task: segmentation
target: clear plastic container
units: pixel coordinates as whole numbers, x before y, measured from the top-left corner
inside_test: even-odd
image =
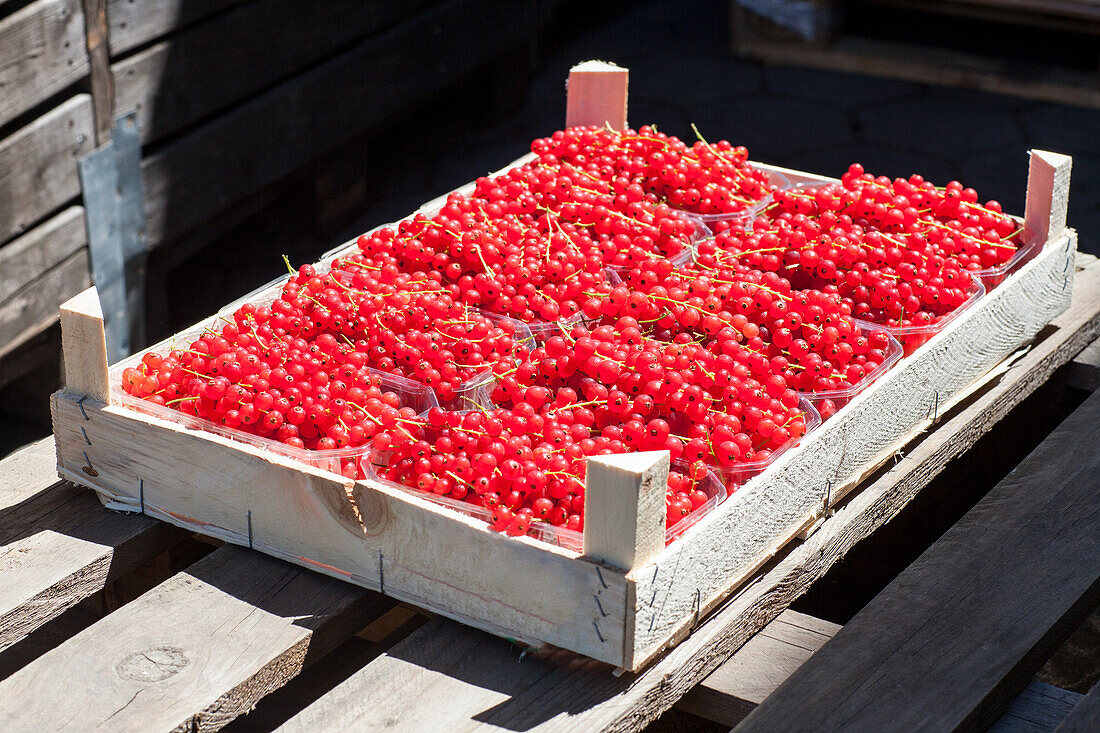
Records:
[[[1039,254],[1044,246],[1044,242],[1037,239],[1023,243],[1009,260],[997,266],[972,272],[971,274],[980,279],[987,291],[991,290],[1002,282],[1015,271]]]
[[[221,425],[207,419],[153,403],[126,393],[121,386],[123,370],[133,364],[128,358],[109,369],[112,403],[139,412],[175,423],[189,429],[208,432],[262,449],[268,453],[288,457],[314,467],[340,474],[349,464],[357,469],[357,476],[370,476],[369,459],[370,445],[324,450],[312,450],[290,446],[273,439],[263,437]],[[380,378],[383,391],[393,392],[399,396],[402,406],[412,407],[422,417],[428,410],[439,406],[435,393],[429,386],[372,368],[368,370]],[[162,342],[148,350],[166,353],[177,348],[186,348],[206,329],[191,329],[190,331]]]
[[[987,291],[979,278],[974,277],[968,292],[968,297],[960,306],[937,322],[928,325],[912,326],[891,326],[872,323],[867,324],[885,330],[897,339],[903,347],[904,356],[908,356],[964,313],[974,306]],[[857,319],[861,323],[868,323]]]
[[[901,360],[904,354],[902,345],[888,329],[859,321],[859,326],[864,336],[873,331],[885,331],[889,339],[884,360],[858,383],[847,388],[821,391],[804,394],[817,410],[823,422],[861,393]]]
[[[485,507],[420,490],[381,478],[377,471],[383,465],[376,456],[369,464],[372,479],[386,486],[404,491],[436,504],[487,523],[491,523],[491,511]],[[671,527],[666,528],[666,545],[678,538],[692,526],[712,511],[727,498],[727,494],[722,483],[714,472],[708,469],[707,474],[696,485],[708,495],[708,501]],[[533,522],[528,535],[540,541],[576,552],[583,552],[583,532],[553,525],[545,522]],[[686,473],[688,468],[685,463],[678,461],[672,465]]]
[[[762,473],[780,456],[799,444],[802,439],[820,427],[822,423],[822,419],[812,401],[804,394],[799,394],[799,407],[806,416],[806,433],[797,440],[791,440],[779,448],[766,458],[748,462],[739,463],[729,467],[710,467],[722,483],[728,495],[735,493],[745,482]]]

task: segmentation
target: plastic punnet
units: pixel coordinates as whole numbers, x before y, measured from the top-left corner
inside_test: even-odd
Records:
[[[873,370],[867,374],[858,383],[847,388],[803,393],[818,411],[822,421],[826,420],[872,384],[902,359],[904,355],[903,348],[900,342],[887,328],[861,321],[857,321],[863,335],[876,331],[885,331],[889,339],[884,360]]]

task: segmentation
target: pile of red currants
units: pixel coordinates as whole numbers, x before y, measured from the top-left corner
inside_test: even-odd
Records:
[[[647,126],[635,131],[576,127],[532,142],[533,161],[477,183],[471,195],[452,193],[440,209],[364,235],[354,248],[323,264],[294,270],[272,302],[247,303],[188,343],[164,353],[149,353],[122,373],[122,390],[130,396],[294,449],[334,452],[345,477],[379,477],[481,511],[499,532],[538,535],[540,528],[583,529],[586,457],[633,451],[668,450],[673,461],[666,498],[668,528],[737,486],[818,424],[814,401],[826,417],[901,357],[895,333],[910,349],[982,292],[982,277],[1016,257],[1022,233],[1015,221],[955,182],[938,189],[917,176],[890,181],[852,166],[838,184],[792,186],[749,163],[745,148],[700,140],[692,146]],[[428,410],[398,387],[401,377],[431,389],[439,400]]]

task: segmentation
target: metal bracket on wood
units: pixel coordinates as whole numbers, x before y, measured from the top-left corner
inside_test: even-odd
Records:
[[[97,287],[103,309],[109,362],[113,363],[145,343],[144,317],[146,249],[139,133],[135,115],[131,113],[115,119],[108,143],[80,160],[79,171],[83,195],[93,280]]]

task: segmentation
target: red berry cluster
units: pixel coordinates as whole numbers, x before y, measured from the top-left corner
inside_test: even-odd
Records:
[[[584,407],[558,400],[554,409],[537,410],[530,402],[519,402],[506,409],[461,412],[432,410],[427,414],[429,435],[422,441],[407,442],[394,449],[378,472],[385,479],[489,509],[492,528],[517,535],[529,533],[538,522],[575,531],[583,528],[585,461],[588,456],[626,452],[632,448],[626,441],[593,434]],[[677,467],[670,472],[666,501],[667,526],[671,527],[710,498],[697,483],[705,473],[700,464],[692,469]]]
[[[772,204],[752,223],[751,230],[728,230],[697,249],[702,262],[736,262],[742,266],[783,273],[795,286],[839,295],[855,318],[897,329],[899,337],[910,351],[930,336],[929,329],[980,295],[980,276],[1010,260],[1017,251],[1022,228],[993,201],[978,206],[976,192],[954,181],[941,190],[915,175],[907,179],[874,178],[855,163],[838,183],[777,191]]]
[[[1011,259],[1019,232],[994,201],[979,207],[975,192],[955,183],[939,190],[920,179],[875,179],[853,165],[840,184],[782,191],[747,160],[747,150],[725,142],[688,144],[644,126],[638,132],[576,127],[532,142],[532,162],[477,181],[469,195],[453,193],[439,209],[360,236],[357,249],[321,266],[299,267],[271,302],[247,303],[185,348],[149,354],[122,374],[123,390],[136,397],[298,449],[354,449],[341,456],[341,472],[357,479],[372,469],[382,478],[488,511],[494,528],[515,535],[533,533],[541,526],[582,529],[586,457],[642,450],[668,450],[674,462],[665,499],[669,528],[713,498],[704,488],[713,470],[738,483],[746,466],[758,466],[805,434],[815,420],[800,394],[851,391],[891,364],[887,331],[856,319],[893,327],[937,322],[969,298],[978,272]],[[556,323],[536,341],[523,323]],[[747,229],[748,216],[715,222],[717,216],[761,212]]]

